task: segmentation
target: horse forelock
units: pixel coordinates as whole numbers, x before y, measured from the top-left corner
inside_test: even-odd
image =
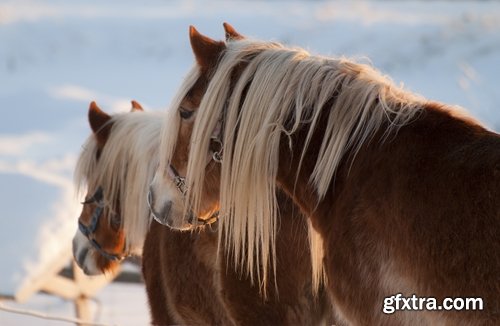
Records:
[[[172,100],[170,104],[164,119],[165,126],[169,128],[162,128],[161,135],[159,153],[159,165],[157,171],[161,173],[166,173],[168,167],[171,161],[177,142],[179,129],[181,120],[178,109],[184,99],[191,90],[200,76],[199,68],[196,65],[191,68],[179,89]]]
[[[386,134],[411,121],[420,110],[424,100],[396,86],[390,80],[368,65],[358,64],[345,58],[329,58],[311,55],[302,49],[291,49],[277,43],[244,40],[230,42],[211,79],[206,92],[202,99],[193,130],[187,173],[188,186],[187,205],[197,208],[201,202],[206,160],[211,134],[219,120],[223,118],[223,131],[224,157],[221,170],[221,200],[220,239],[225,239],[226,246],[237,263],[244,263],[252,279],[256,272],[258,280],[264,283],[267,279],[268,271],[275,269],[275,239],[277,224],[278,208],[275,195],[280,143],[283,134],[290,136],[307,127],[304,148],[295,151],[300,157],[300,166],[320,119],[327,119],[326,130],[309,180],[320,201],[331,186],[336,169],[347,151],[356,152],[384,126]],[[322,273],[321,259],[313,252],[316,285]],[[231,79],[236,67],[245,66],[231,85]],[[310,250],[318,250],[319,245],[313,245]],[[318,243],[316,236],[313,243]]]
[[[157,154],[161,127],[163,121],[161,113],[149,112],[115,114],[112,118],[112,128],[108,140],[103,148],[100,150],[93,134],[86,142],[78,159],[75,171],[75,184],[80,194],[89,187],[103,187],[104,201],[108,207],[116,211],[119,204],[121,221],[126,240],[126,250],[140,254],[150,222],[149,211],[145,197],[158,162]],[[99,158],[96,157],[99,150],[100,152]]]

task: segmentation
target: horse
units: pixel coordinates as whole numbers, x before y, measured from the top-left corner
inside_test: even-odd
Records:
[[[73,256],[78,266],[88,275],[97,275],[109,272],[117,267],[124,258],[133,255],[141,256],[147,231],[145,223],[139,223],[143,232],[142,237],[138,237],[137,233],[133,232],[133,237],[126,237],[124,225],[126,220],[129,228],[135,226],[130,222],[136,222],[138,217],[144,217],[144,205],[135,198],[141,197],[137,192],[134,196],[122,192],[127,184],[138,178],[139,174],[145,171],[140,169],[149,162],[135,155],[134,146],[141,149],[139,153],[154,157],[153,148],[148,149],[144,144],[155,144],[156,139],[154,131],[159,130],[158,117],[151,113],[120,114],[112,117],[104,113],[94,101],[90,105],[88,115],[90,126],[93,132],[82,147],[83,148],[77,162],[74,175],[76,187],[80,191],[87,189],[86,199],[82,203],[83,207],[78,222],[78,228],[73,240]],[[170,324],[175,322],[163,305],[161,308],[151,308],[152,320],[154,324]],[[135,142],[140,137],[133,137],[142,132],[142,140],[146,134],[143,129],[143,125],[149,126],[150,133],[149,138],[140,143]],[[135,170],[136,174],[129,179],[125,169],[132,156],[135,164],[129,170]],[[132,112],[144,112],[142,106],[137,101],[132,101]],[[163,288],[148,287],[148,294],[157,292],[159,297]],[[120,147],[120,138],[124,141]],[[104,185],[107,191],[102,190]]]
[[[250,273],[259,265],[261,280],[266,280],[262,274],[276,261],[276,231],[286,218],[277,211],[276,189],[282,189],[301,210],[321,239],[318,251],[315,270],[325,272],[313,275],[316,284],[326,284],[339,322],[352,325],[420,325],[435,324],[500,325],[500,136],[452,106],[427,100],[396,85],[372,66],[355,62],[345,57],[337,58],[313,55],[302,49],[288,47],[279,43],[240,38],[224,43],[202,35],[191,25],[188,33],[196,62],[178,91],[165,119],[175,127],[163,132],[160,151],[160,162],[150,189],[151,196],[157,198],[152,208],[154,214],[166,213],[162,217],[173,229],[188,229],[191,214],[202,216],[215,209],[219,211],[219,234],[234,263]],[[176,179],[173,170],[184,177],[186,193],[180,193],[173,183]],[[447,300],[456,300],[455,311],[450,311]],[[464,309],[465,299],[476,300]]]
[[[173,231],[151,219],[146,198],[147,190],[158,161],[157,154],[163,121],[160,113],[143,111],[138,102],[133,102],[133,112],[110,115],[104,112],[93,101],[89,108],[89,123],[93,133],[84,145],[75,170],[76,185],[87,192],[79,222],[79,228],[72,243],[75,260],[85,273],[93,275],[107,271],[124,257],[130,254],[142,254],[142,271],[148,298],[152,325],[191,324],[251,325],[260,324],[320,324],[324,319],[328,320],[331,308],[325,293],[319,300],[312,297],[309,278],[302,276],[310,273],[311,264],[309,260],[307,238],[304,234],[306,220],[295,209],[291,201],[282,200],[282,212],[289,217],[290,223],[284,223],[278,237],[279,272],[283,280],[277,285],[283,289],[281,297],[270,297],[265,301],[260,295],[260,289],[225,260],[216,260],[218,234],[210,229],[216,228],[217,222],[197,228],[194,232],[182,232]]]
[[[118,189],[114,189],[115,193],[114,197],[104,195],[100,180],[106,177],[108,183],[113,181],[109,179],[108,170],[105,175],[99,165],[105,165],[107,169],[112,170],[113,160],[108,158],[108,151],[104,151],[107,162],[98,164],[109,135],[112,125],[111,119],[102,115],[103,121],[97,124],[97,120],[101,111],[95,102],[91,102],[89,110],[89,119],[91,127],[94,133],[82,147],[83,149],[77,161],[74,176],[76,186],[79,192],[85,188],[88,190],[82,205],[82,211],[78,220],[78,228],[73,240],[73,255],[78,266],[88,275],[97,275],[115,270],[123,259],[134,254],[140,256],[142,249],[141,240],[125,245],[125,233],[123,229],[121,215],[122,206],[118,198]],[[131,101],[132,107],[131,112],[143,111],[142,105],[135,101]],[[130,211],[131,207],[122,207]],[[102,215],[108,217],[101,219]]]

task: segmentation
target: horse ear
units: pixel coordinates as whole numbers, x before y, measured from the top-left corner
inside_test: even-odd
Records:
[[[189,33],[191,46],[197,62],[200,67],[202,71],[206,71],[216,66],[218,61],[221,54],[225,49],[225,45],[224,42],[216,41],[199,33],[194,26],[190,26]]]
[[[234,40],[241,40],[245,38],[244,36],[240,34],[235,30],[233,26],[226,22],[224,22],[223,25],[225,32],[226,43]]]
[[[111,116],[101,110],[93,100],[90,104],[88,115],[89,123],[98,143],[101,148],[105,144],[109,136],[111,128],[111,122],[110,124]]]
[[[131,101],[132,107],[131,112],[142,111],[144,111],[143,107],[136,101],[134,100]]]

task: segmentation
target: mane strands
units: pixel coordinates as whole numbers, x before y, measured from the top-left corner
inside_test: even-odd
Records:
[[[110,135],[97,161],[98,146],[94,135],[91,135],[84,145],[76,166],[74,178],[79,194],[84,188],[97,189],[100,185],[103,190],[105,206],[112,211],[117,205],[120,209],[121,222],[126,236],[126,250],[135,253],[141,254],[144,240],[150,224],[149,210],[145,197],[156,167],[158,163],[157,153],[159,144],[159,139],[163,118],[161,113],[152,112],[121,113],[111,117],[112,128]]]
[[[386,135],[412,120],[425,102],[395,86],[391,81],[369,66],[354,63],[346,59],[336,59],[314,56],[301,49],[290,49],[276,43],[244,40],[227,43],[227,49],[216,70],[201,103],[193,130],[187,175],[188,187],[188,204],[197,208],[201,200],[205,166],[211,133],[220,119],[224,119],[223,142],[224,159],[222,163],[220,224],[219,232],[236,264],[244,264],[252,279],[255,273],[260,283],[266,284],[269,272],[275,271],[276,258],[275,246],[278,212],[276,198],[276,178],[278,166],[280,142],[283,135],[291,136],[299,130],[307,130],[304,148],[300,149],[302,162],[320,119],[327,119],[327,125],[322,143],[317,155],[315,166],[310,176],[310,181],[320,200],[331,186],[336,169],[347,151],[355,153],[384,126]],[[319,285],[323,274],[321,265],[322,249],[317,235],[310,231],[313,266],[313,283]],[[239,65],[246,66],[231,90],[230,81],[232,74]]]
[[[160,171],[166,171],[171,162],[171,159],[175,149],[181,120],[178,110],[184,98],[200,76],[199,68],[195,65],[190,70],[172,101],[164,118],[164,124],[165,128],[162,128],[159,152],[159,157],[160,157],[158,169]]]

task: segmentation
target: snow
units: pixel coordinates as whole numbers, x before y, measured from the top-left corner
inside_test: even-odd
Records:
[[[0,218],[0,295],[13,295],[45,269],[58,254],[67,252],[76,228],[76,219],[80,208],[72,187],[72,173],[77,155],[89,131],[86,119],[88,103],[94,99],[108,112],[128,111],[131,99],[136,99],[147,108],[165,109],[193,61],[187,34],[188,26],[192,23],[203,33],[214,38],[223,38],[222,22],[227,21],[244,35],[300,46],[318,54],[353,57],[369,62],[407,88],[428,98],[464,107],[493,130],[500,131],[500,93],[499,89],[500,63],[500,3],[491,1],[213,1],[192,0],[178,1],[149,0],[145,1],[77,0],[69,2],[61,0],[3,0],[0,4],[0,204],[2,211]],[[128,295],[115,294],[130,287],[113,285],[103,291],[103,307],[130,299],[146,313],[144,291],[136,288]],[[27,304],[49,311],[45,298],[38,295]],[[145,324],[125,317],[118,323]],[[116,323],[120,314],[117,308],[110,322]],[[8,317],[0,311],[0,323],[4,325]],[[14,319],[20,324],[25,319]]]
[[[128,285],[112,283],[102,290],[90,303],[90,308],[94,317],[93,321],[110,325],[130,325],[136,326],[149,324],[149,312],[145,302],[147,301],[143,285],[137,284],[128,284]],[[42,312],[46,315],[69,318],[75,318],[75,309],[72,303],[56,297],[45,294],[37,294],[26,304],[20,304],[12,302],[3,303],[8,307],[38,312]],[[66,325],[66,323],[58,322],[51,320],[39,319],[29,316],[0,312],[0,325],[6,326],[25,325],[41,326],[56,325]]]

